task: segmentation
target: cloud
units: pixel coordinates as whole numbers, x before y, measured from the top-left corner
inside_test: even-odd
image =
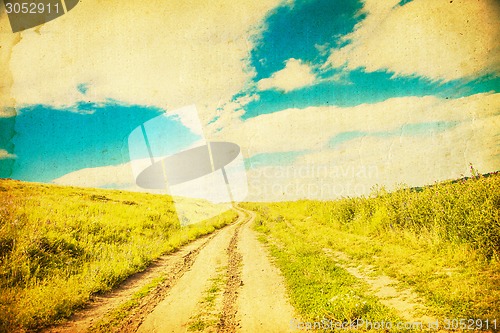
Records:
[[[499,158],[493,154],[498,151],[498,145],[492,137],[500,124],[500,116],[478,120],[473,123],[466,123],[451,130],[422,136],[380,137],[359,138],[345,144],[343,149],[323,150],[304,155],[288,166],[268,166],[252,169],[248,171],[250,201],[271,201],[307,199],[320,199],[324,200],[350,196],[368,195],[375,186],[384,186],[392,190],[400,184],[419,186],[432,184],[436,181],[458,178],[462,175],[468,175],[468,167],[469,163],[482,172],[498,170]]]
[[[400,130],[404,125],[411,124],[438,122],[462,122],[497,115],[500,102],[500,94],[477,94],[472,96],[455,99],[446,99],[433,96],[419,97],[401,97],[389,99],[383,102],[342,108],[333,106],[309,107],[302,109],[288,109],[270,114],[265,114],[237,123],[229,123],[219,132],[214,135],[216,139],[221,139],[237,143],[245,149],[248,157],[259,153],[292,151],[316,150],[323,149],[333,136],[346,132],[379,132]]]
[[[500,68],[500,52],[497,41],[500,37],[500,29],[498,22],[500,15],[500,7],[495,0],[476,1],[460,0],[449,1],[415,0],[400,7],[397,0],[385,1],[365,0],[363,12],[367,17],[357,24],[353,32],[345,36],[344,41],[349,42],[346,46],[332,49],[327,65],[338,67],[344,67],[349,70],[363,68],[368,72],[386,70],[400,76],[418,75],[434,80],[448,81],[463,78],[473,78],[490,73],[497,73]]]
[[[340,197],[368,194],[374,185],[383,185],[393,189],[396,183],[404,183],[411,186],[420,186],[442,180],[456,178],[468,173],[468,164],[472,163],[481,173],[497,170],[500,163],[497,135],[500,124],[500,94],[478,94],[472,96],[449,100],[432,97],[410,97],[396,98],[375,104],[366,104],[350,108],[327,107],[314,107],[303,109],[289,109],[239,122],[216,133],[215,139],[234,142],[240,145],[246,158],[262,153],[301,151],[289,165],[279,165],[254,163],[247,173],[249,192],[248,200],[291,200],[303,198],[316,199],[332,199]],[[130,162],[121,165],[79,170],[54,180],[57,184],[91,187],[112,187],[136,191],[145,191],[135,186]],[[355,136],[329,148],[330,139],[345,132],[362,132],[379,134],[370,136]],[[401,128],[423,128],[428,125],[442,122],[455,124],[449,128],[437,130],[431,126],[429,132],[411,131],[405,135]],[[402,135],[393,135],[399,131]]]
[[[248,95],[244,95],[228,102],[224,103],[217,111],[216,117],[206,127],[206,131],[205,131],[208,141],[212,139],[215,134],[216,137],[218,132],[224,127],[229,124],[234,125],[242,123],[241,117],[245,113],[244,106],[251,102],[259,99],[259,95],[255,94]]]
[[[262,115],[227,127],[217,133],[219,139],[238,143],[247,158],[258,154],[297,151],[311,152],[298,156],[290,166],[254,166],[248,171],[249,187],[249,200],[286,200],[304,198],[330,199],[342,196],[367,194],[375,184],[391,187],[396,183],[405,183],[415,187],[441,180],[455,178],[467,173],[468,163],[473,163],[482,173],[496,170],[500,164],[497,135],[500,122],[500,94],[477,94],[457,99],[443,99],[431,96],[394,98],[375,104],[365,104],[353,107],[311,107],[303,109],[289,109],[271,114]],[[377,133],[371,136],[356,136],[331,148],[329,144],[334,137],[346,132]],[[452,123],[451,127],[438,130],[430,128],[428,132],[423,131],[427,124]],[[412,132],[402,129],[420,129]],[[330,175],[324,176],[325,168]]]
[[[248,200],[257,201],[296,200],[305,198],[310,199],[333,199],[348,196],[368,195],[376,185],[393,189],[402,183],[411,186],[420,186],[434,183],[435,181],[458,178],[463,174],[468,176],[468,166],[470,162],[481,172],[495,171],[499,164],[498,156],[490,154],[499,150],[490,135],[495,134],[500,122],[500,117],[496,116],[492,119],[483,119],[472,124],[468,123],[449,131],[423,136],[409,136],[378,138],[373,137],[359,138],[345,144],[344,149],[322,150],[299,157],[291,166],[268,166],[248,171],[250,194]]]
[[[179,121],[194,134],[204,138],[203,129],[199,117],[197,109],[195,105],[191,105],[178,109],[174,110],[171,112],[169,112],[169,115],[173,115],[178,117]]]
[[[131,165],[131,162],[121,164],[91,168],[86,168],[74,171],[56,179],[52,180],[52,183],[60,185],[69,186],[95,188],[110,188],[138,192],[145,192],[159,194],[164,194],[165,190],[156,190],[144,189],[136,185],[134,176],[134,172],[138,165]]]
[[[18,157],[14,154],[12,154],[7,151],[4,149],[0,149],[0,160],[7,159],[15,159]]]
[[[87,168],[75,171],[53,180],[52,182],[56,184],[83,187],[92,187],[96,188],[105,186],[112,185],[118,188],[124,188],[131,189],[136,187],[130,163],[123,163],[125,164],[92,168]]]
[[[240,91],[252,75],[245,61],[252,46],[250,37],[259,27],[263,18],[268,11],[279,4],[280,0],[268,0],[243,3],[225,0],[212,1],[208,6],[205,1],[198,0],[187,3],[160,0],[137,3],[133,2],[88,0],[83,2],[69,13],[42,26],[37,34],[33,29],[21,33],[22,39],[13,49],[10,65],[13,77],[12,94],[18,104],[46,104],[59,106],[70,105],[81,100],[101,101],[109,98],[131,104],[152,105],[173,109],[196,103],[203,123],[209,122],[220,102],[229,101],[233,95]],[[77,88],[83,81],[89,87],[83,96]]]
[[[140,173],[152,164],[149,159],[134,160],[123,164],[92,168],[87,168],[74,171],[56,179],[52,180],[53,183],[61,185],[82,187],[99,188],[112,188],[131,191],[161,194],[167,193],[174,196],[179,197],[201,198],[214,202],[225,202],[229,201],[229,194],[227,189],[227,185],[224,180],[227,177],[234,200],[240,201],[244,199],[247,193],[246,181],[243,157],[240,155],[224,167],[226,176],[223,175],[220,169],[215,172],[178,184],[171,185],[167,188],[159,189],[145,189],[140,187],[136,184],[136,180]],[[157,157],[157,161],[163,157]]]
[[[311,67],[299,60],[292,58],[285,62],[285,68],[272,74],[270,78],[261,79],[257,84],[259,89],[264,90],[275,89],[287,92],[313,84],[316,80],[316,76],[312,72]]]

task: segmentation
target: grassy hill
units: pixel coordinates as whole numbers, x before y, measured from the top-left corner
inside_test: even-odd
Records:
[[[89,189],[19,182],[0,178],[0,331],[8,331],[39,328],[68,316],[88,301],[93,294],[108,291],[133,273],[143,270],[158,256],[173,251],[183,244],[234,221],[237,215],[234,211],[229,211],[218,217],[196,224],[181,228],[171,198],[167,196],[108,190]],[[192,214],[199,215],[211,209],[202,201],[192,201]]]
[[[363,282],[348,272],[331,254],[342,253],[351,266],[370,267],[374,275],[383,274],[396,280],[422,297],[433,316],[439,318],[496,319],[500,325],[500,191],[500,175],[496,173],[485,176],[480,175],[417,189],[405,188],[389,193],[381,188],[368,197],[350,198],[333,201],[303,201],[275,203],[246,203],[241,206],[257,212],[255,228],[269,247],[285,278],[292,302],[303,319],[320,320],[324,318],[342,321],[360,319],[383,321],[401,319],[397,313],[380,302]],[[0,179],[0,331],[8,331],[37,329],[65,318],[82,306],[95,294],[110,290],[130,275],[145,268],[158,256],[173,251],[181,245],[234,221],[236,213],[232,211],[194,225],[180,227],[172,200],[167,196],[107,190],[88,189],[29,183]],[[203,201],[192,201],[191,214],[202,214],[209,209]]]
[[[402,286],[415,292],[423,298],[432,315],[438,318],[495,319],[500,328],[500,174],[480,175],[476,173],[472,177],[416,189],[402,188],[389,194],[381,188],[369,197],[349,198],[333,201],[304,201],[275,203],[247,203],[241,206],[258,212],[255,228],[261,233],[262,240],[268,243],[279,267],[283,273],[294,305],[305,319],[318,320],[327,318],[345,322],[362,318],[370,320],[398,320],[398,314],[386,307],[370,292],[367,285],[347,272],[330,254],[340,253],[345,259],[345,265],[353,267],[368,267],[374,276],[382,274],[401,282]]]

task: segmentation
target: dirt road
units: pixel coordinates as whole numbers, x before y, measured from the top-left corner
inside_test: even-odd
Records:
[[[120,288],[108,296],[97,299],[91,307],[75,316],[71,321],[60,327],[50,329],[49,332],[85,332],[89,330],[98,331],[141,332],[145,333],[156,332],[290,332],[290,319],[297,317],[287,298],[283,280],[279,272],[271,263],[267,251],[258,240],[250,225],[254,217],[254,212],[236,208],[240,216],[237,222],[190,244],[177,253],[161,258],[148,270],[130,279]],[[164,281],[145,297],[125,315],[116,315],[118,309],[133,297],[139,290],[159,277],[164,277]],[[106,324],[114,321],[112,327]]]
[[[143,333],[156,332],[214,331],[221,332],[287,332],[289,323],[294,316],[294,311],[288,302],[282,280],[277,269],[273,267],[266,252],[249,226],[254,217],[253,212],[237,209],[244,218],[237,223],[220,231],[200,252],[191,268],[172,288],[165,299],[149,314],[141,324],[138,331]]]

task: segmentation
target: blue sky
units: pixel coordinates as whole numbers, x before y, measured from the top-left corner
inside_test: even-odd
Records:
[[[28,106],[19,110],[15,122],[15,135],[11,140],[17,156],[11,173],[3,176],[30,181],[49,182],[68,173],[79,169],[124,163],[128,160],[127,139],[130,132],[137,126],[155,116],[159,115],[161,111],[155,108],[147,107],[122,105],[110,102],[103,105],[87,104],[79,104],[75,110],[59,109],[41,105]]]
[[[361,69],[350,71],[341,81],[334,78],[342,70],[320,67],[325,63],[327,56],[318,46],[328,46],[333,47],[343,45],[342,37],[351,32],[356,24],[365,19],[365,15],[356,15],[362,7],[362,2],[353,0],[345,1],[322,0],[297,2],[293,7],[281,6],[270,13],[266,20],[267,30],[259,37],[257,46],[252,50],[250,58],[252,67],[256,70],[255,82],[268,77],[285,67],[285,62],[291,58],[300,59],[310,65],[317,76],[321,78],[316,84],[286,93],[274,90],[258,91],[259,100],[252,102],[246,106],[243,118],[247,119],[262,114],[275,112],[288,108],[300,108],[323,105],[352,106],[364,103],[373,103],[383,101],[391,97],[435,95],[446,98],[457,98],[481,92],[498,91],[500,84],[498,77],[492,77],[490,73],[472,80],[459,79],[448,82],[417,76],[394,77],[392,73],[384,70],[368,73]],[[401,1],[402,6],[411,1]]]
[[[276,112],[288,108],[302,108],[313,105],[318,106],[332,105],[341,106],[353,106],[365,103],[374,103],[383,101],[389,98],[407,96],[422,96],[433,95],[445,98],[458,98],[482,92],[498,91],[500,84],[499,78],[491,78],[487,75],[473,81],[458,80],[444,83],[430,81],[424,78],[399,78],[393,78],[391,73],[384,72],[366,73],[360,70],[349,73],[348,82],[337,82],[329,80],[311,86],[285,93],[273,90],[269,90],[258,93],[259,99],[248,104],[243,119],[251,118],[261,114]]]
[[[355,15],[362,7],[362,2],[349,0],[345,1],[317,0],[297,2],[292,6],[281,6],[272,11],[267,18],[265,23],[267,28],[258,38],[258,44],[250,53],[251,65],[257,70],[256,81],[270,76],[277,71],[283,69],[285,61],[291,58],[301,59],[306,62],[321,63],[326,60],[326,54],[319,53],[318,46],[334,46],[342,43],[339,39],[346,34],[352,31],[355,24],[363,19],[363,15]]]
[[[146,6],[164,6],[144,17],[134,12],[134,5],[106,6],[90,23],[93,1],[83,3],[64,17],[44,25],[39,35],[25,31],[21,42],[9,46],[13,51],[6,75],[11,78],[10,95],[16,102],[17,116],[9,117],[6,110],[14,106],[6,102],[0,104],[5,115],[0,118],[0,176],[30,181],[73,184],[69,175],[85,179],[87,170],[123,165],[130,161],[128,136],[134,128],[153,118],[185,105],[196,104],[207,137],[239,143],[244,153],[250,180],[258,168],[320,163],[330,158],[340,165],[377,165],[381,174],[371,181],[388,184],[399,181],[418,183],[409,172],[407,178],[392,178],[384,173],[390,160],[391,167],[403,168],[413,159],[411,146],[428,152],[430,139],[434,140],[436,159],[422,169],[421,183],[460,175],[464,162],[458,159],[460,155],[490,172],[497,167],[498,148],[494,127],[489,127],[473,140],[487,140],[481,153],[451,146],[453,140],[465,148],[479,123],[496,124],[495,100],[500,87],[497,56],[493,56],[489,42],[499,36],[498,27],[459,26],[482,12],[484,6],[496,6],[493,0],[481,5],[468,3],[469,8],[448,7],[423,0],[377,2],[373,0],[320,0],[286,1],[268,0],[240,9],[229,1],[220,0],[220,10],[201,3],[192,8],[154,2]],[[166,154],[187,147],[201,136],[173,115],[161,124],[168,134],[157,139],[168,141]],[[400,145],[400,152],[356,159],[354,152],[369,145],[368,151]],[[423,34],[425,27],[433,25],[437,36]],[[483,20],[495,22],[498,12],[493,10]],[[90,182],[87,186],[114,187],[109,183]],[[137,17],[125,28],[115,23]],[[433,162],[438,170],[450,170],[429,175]],[[407,17],[421,17],[420,21],[409,21]],[[96,28],[103,32],[103,36],[94,36]],[[463,47],[445,41],[464,42]],[[443,148],[451,153],[443,158]]]

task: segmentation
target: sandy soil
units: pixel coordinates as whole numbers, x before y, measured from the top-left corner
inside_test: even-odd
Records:
[[[227,255],[225,251],[229,244],[237,225],[232,225],[218,233],[204,249],[200,253],[192,266],[172,288],[165,299],[158,304],[152,312],[148,315],[140,326],[138,332],[148,333],[151,332],[186,332],[187,328],[186,325],[193,314],[197,311],[196,307],[208,286],[211,278],[215,277],[218,263],[223,262],[227,262]]]
[[[255,234],[251,229],[249,223],[242,227],[240,242],[238,248],[242,255],[242,259],[244,264],[242,268],[242,278],[243,284],[238,301],[239,308],[238,317],[241,322],[241,331],[250,333],[257,332],[263,332],[276,333],[294,331],[290,329],[290,320],[298,318],[293,308],[288,301],[284,285],[284,281],[278,269],[269,261],[269,257],[261,242],[258,241]],[[245,211],[249,214],[254,214],[253,212]]]

